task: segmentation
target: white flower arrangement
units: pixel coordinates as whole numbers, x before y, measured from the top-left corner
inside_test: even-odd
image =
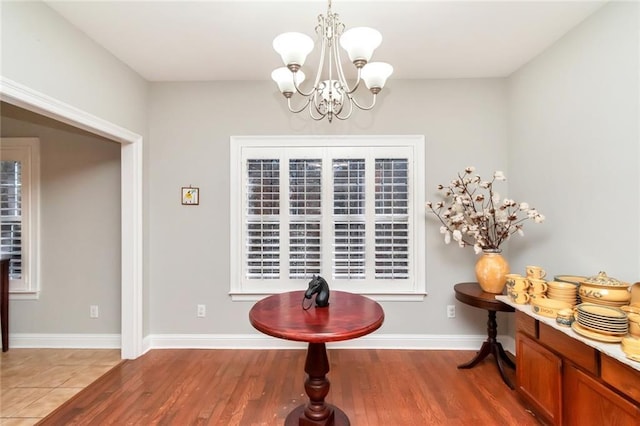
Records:
[[[524,235],[522,228],[524,221],[530,219],[537,223],[543,222],[545,217],[526,202],[517,202],[508,198],[501,199],[500,194],[494,190],[494,182],[499,181],[507,181],[503,171],[496,171],[490,181],[485,181],[478,175],[474,175],[475,167],[467,167],[464,172],[458,173],[458,177],[448,185],[438,185],[438,189],[445,200],[434,203],[428,201],[425,206],[435,214],[442,224],[440,231],[444,236],[445,243],[449,244],[452,239],[457,242],[460,247],[473,246],[475,253],[479,254],[484,250],[499,250],[502,243],[509,239],[512,234]]]

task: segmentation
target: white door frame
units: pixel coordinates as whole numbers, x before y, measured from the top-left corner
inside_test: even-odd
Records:
[[[121,358],[126,359],[134,359],[143,354],[143,276],[142,261],[143,257],[142,194],[142,173],[143,167],[142,136],[18,83],[0,76],[0,100],[112,140],[121,143]]]

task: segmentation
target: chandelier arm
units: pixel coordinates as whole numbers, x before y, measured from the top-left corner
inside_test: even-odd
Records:
[[[311,97],[307,97],[305,103],[298,109],[296,109],[292,108],[291,102],[291,98],[287,98],[287,103],[289,111],[293,113],[299,113],[305,110],[309,105],[311,101]]]
[[[309,107],[309,114],[312,119],[316,121],[320,121],[326,117],[328,113],[324,113],[324,114],[320,111],[318,106],[314,101],[313,104],[313,108]],[[319,114],[318,116],[314,116],[313,111],[315,110]]]
[[[306,98],[307,98],[312,95],[315,91],[316,89],[314,84],[314,86],[311,90],[311,91],[307,93],[303,92],[297,83],[295,73],[292,72],[292,76],[294,88],[295,88],[296,92]]]
[[[326,106],[326,102],[322,99],[319,91],[315,91],[317,92],[310,98],[310,102],[313,106],[313,109],[318,113],[321,118],[324,118],[329,113],[329,109],[327,107],[325,112],[322,111],[321,107],[323,104],[323,102]],[[315,118],[312,113],[314,112],[312,110],[310,106],[310,114],[315,120]]]
[[[349,97],[352,101],[359,109],[367,111],[372,109],[375,105],[376,104],[377,94],[373,94],[373,98],[371,103],[368,107],[364,107],[358,103],[356,99],[351,97]]]
[[[354,100],[351,96],[347,96],[349,106],[348,109],[348,113],[345,115],[341,116],[340,113],[344,110],[344,106],[345,102],[344,101],[339,112],[334,115],[334,116],[340,120],[344,120],[349,119],[353,111],[353,106]]]
[[[324,67],[326,54],[326,44],[323,35],[323,40],[321,48],[319,63],[314,82],[314,88],[317,90],[318,85],[321,79],[321,75]]]
[[[340,83],[344,88],[344,93],[349,95],[355,92],[358,88],[360,84],[361,80],[361,68],[357,66],[357,79],[354,88],[350,89],[345,75],[342,67],[342,63],[339,50],[336,45],[334,47],[334,53],[336,57],[336,68]]]
[[[326,113],[321,115],[317,117],[315,117],[311,112],[311,108],[310,111],[310,116],[313,120],[318,121],[319,121],[325,118],[327,115]]]
[[[325,48],[324,35],[326,26],[324,18],[322,15],[318,15],[318,19],[320,23],[319,25],[321,29],[321,37],[323,41],[321,45],[320,60],[317,72],[315,78],[313,86],[309,92],[304,92],[298,85],[296,81],[295,75],[292,76],[293,80],[295,90],[296,88],[297,93],[305,97],[309,98],[316,94],[318,90],[318,86],[321,76],[322,70],[324,66],[325,56]],[[316,30],[317,33],[317,27]]]
[[[321,14],[319,18],[321,21],[321,27],[320,36],[322,41],[321,46],[319,62],[313,86],[316,91],[321,78],[322,71],[324,67],[326,52],[326,20]]]

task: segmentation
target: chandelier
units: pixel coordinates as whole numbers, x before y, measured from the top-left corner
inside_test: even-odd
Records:
[[[271,76],[278,86],[280,91],[287,100],[289,110],[294,113],[299,113],[308,108],[310,116],[315,120],[321,120],[326,117],[330,123],[334,117],[343,120],[348,119],[353,111],[353,105],[362,110],[370,110],[375,106],[377,94],[382,90],[387,79],[393,73],[393,67],[389,64],[381,62],[369,62],[374,50],[381,44],[382,36],[377,30],[366,27],[357,27],[345,31],[345,26],[331,9],[331,0],[329,0],[327,15],[319,15],[315,30],[320,38],[321,45],[319,65],[312,88],[305,92],[301,86],[306,76],[300,69],[314,46],[313,39],[305,34],[294,32],[282,33],[273,40],[273,47],[281,56],[285,66],[274,70]],[[337,41],[344,48],[357,71],[357,77],[351,88],[348,83],[343,70]],[[354,94],[359,87],[362,81],[373,95],[369,105],[363,105],[355,99]],[[292,99],[296,93],[305,99],[298,107],[292,107]]]

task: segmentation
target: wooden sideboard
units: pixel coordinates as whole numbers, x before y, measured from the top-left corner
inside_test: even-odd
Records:
[[[550,323],[523,309],[517,309],[516,314],[516,390],[525,404],[551,425],[578,425],[582,426],[597,425],[629,425],[637,426],[640,422],[640,370],[636,366],[619,360],[583,342]]]

